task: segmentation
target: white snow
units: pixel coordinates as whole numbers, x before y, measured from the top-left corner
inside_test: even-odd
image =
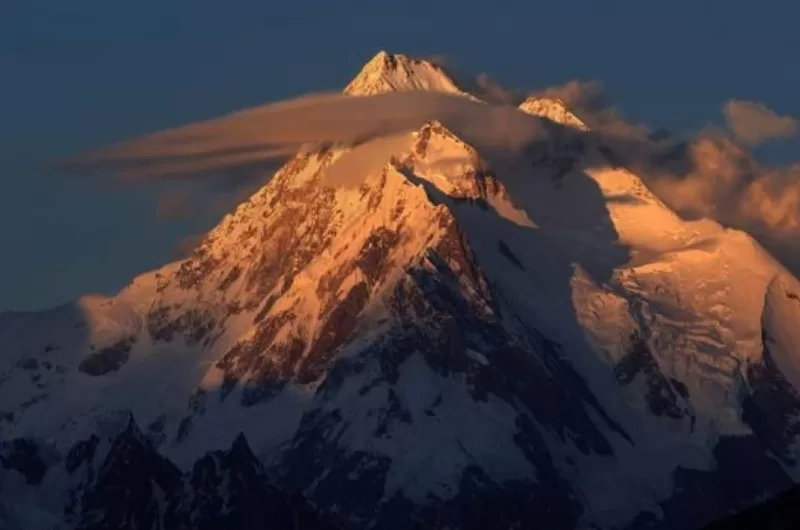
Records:
[[[519,109],[525,112],[548,119],[560,124],[569,126],[584,131],[589,130],[585,123],[566,107],[563,101],[557,98],[532,96],[527,98],[519,105]]]
[[[395,91],[412,90],[422,90],[446,92],[466,95],[440,67],[430,62],[411,58],[401,54],[389,54],[385,51],[381,51],[364,66],[362,70],[344,90],[346,94],[363,96]]]
[[[770,283],[766,295],[763,316],[763,325],[768,337],[768,344],[772,358],[776,363],[781,371],[796,389],[800,389],[800,323],[800,290],[797,283],[781,275],[774,278]]]
[[[423,502],[430,493],[446,500],[457,493],[455,487],[464,469],[474,461],[487,462],[497,480],[534,478],[536,473],[514,442],[516,411],[508,404],[494,397],[484,403],[473,400],[464,385],[454,379],[441,377],[431,370],[418,352],[401,364],[399,382],[393,386],[382,384],[374,387],[363,397],[358,390],[369,381],[370,370],[348,379],[334,401],[325,406],[331,409],[337,408],[343,412],[340,442],[351,450],[362,450],[393,458],[383,497],[388,500],[400,489],[414,501]],[[394,419],[388,426],[386,436],[375,436],[379,417],[376,411],[387,405],[387,391],[394,389],[400,402],[410,415],[410,424]]]

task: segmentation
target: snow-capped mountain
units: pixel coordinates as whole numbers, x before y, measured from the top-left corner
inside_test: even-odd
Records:
[[[692,529],[786,489],[798,479],[800,388],[800,283],[749,236],[708,221],[684,221],[666,206],[595,137],[575,135],[589,127],[559,100],[529,97],[518,109],[548,119],[557,133],[544,145],[531,145],[517,160],[497,159],[438,121],[370,151],[360,173],[331,181],[337,162],[354,152],[343,146],[310,147],[297,154],[260,190],[213,229],[189,258],[142,275],[114,297],[89,296],[47,312],[0,314],[0,519],[21,528],[389,528]],[[345,89],[353,97],[395,90],[439,90],[471,97],[433,63],[381,52]]]

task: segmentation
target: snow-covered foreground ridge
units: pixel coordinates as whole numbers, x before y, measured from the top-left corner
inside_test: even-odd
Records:
[[[344,528],[694,528],[787,487],[798,478],[796,437],[800,429],[800,284],[750,237],[707,221],[685,222],[654,196],[638,176],[618,164],[599,141],[566,134],[527,148],[516,159],[496,158],[436,121],[413,133],[376,141],[357,150],[341,147],[308,148],[290,160],[263,188],[221,221],[189,258],[140,276],[114,298],[91,296],[46,312],[0,314],[0,517],[28,529],[57,523],[69,528],[239,528],[247,518],[260,517],[279,529],[334,524]],[[435,64],[382,52],[370,61],[345,91],[354,97],[394,90],[438,90],[469,96]],[[554,132],[588,127],[558,100],[532,97],[519,108],[553,121]]]

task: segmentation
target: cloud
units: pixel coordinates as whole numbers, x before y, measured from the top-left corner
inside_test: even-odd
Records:
[[[797,123],[790,118],[777,116],[764,105],[750,102],[730,101],[725,106],[729,126],[735,134],[709,125],[688,138],[676,139],[664,130],[651,131],[646,125],[632,123],[613,105],[599,82],[573,80],[561,85],[541,90],[536,94],[559,98],[584,121],[589,125],[597,141],[610,148],[667,205],[684,217],[689,219],[708,218],[727,226],[745,231],[754,236],[793,270],[800,273],[800,164],[774,168],[760,163],[747,147],[767,139],[792,134]]]
[[[574,79],[566,82],[562,85],[551,86],[535,92],[534,95],[556,98],[561,100],[570,108],[587,112],[597,112],[611,107],[610,102],[606,95],[603,84],[599,81]]]
[[[490,103],[516,106],[524,100],[525,93],[515,90],[503,85],[497,81],[488,73],[482,72],[475,75],[465,72],[460,68],[449,58],[443,55],[434,55],[424,59],[437,66],[451,78],[459,88],[483,101]]]
[[[796,134],[798,130],[798,121],[790,116],[780,116],[760,102],[741,100],[730,100],[722,107],[729,129],[741,140],[751,145],[757,145],[771,140],[790,137]]]
[[[405,151],[411,146],[411,140],[408,135],[394,135],[372,139],[345,152],[331,164],[326,172],[326,184],[331,186],[356,187],[362,183],[366,175],[378,172],[389,162],[392,156]]]
[[[447,55],[443,54],[433,54],[421,59],[438,67],[444,70],[448,70],[454,69],[454,65],[452,61]],[[448,71],[448,75],[452,74]]]
[[[772,167],[761,164],[752,154],[725,131],[708,128],[675,149],[674,161],[666,160],[649,166],[644,181],[658,197],[680,214],[687,218],[710,218],[728,227],[740,229],[752,235],[796,273],[800,273],[800,165],[796,164],[784,167]]]
[[[240,175],[275,166],[307,144],[361,144],[374,139],[417,130],[426,122],[437,119],[460,134],[470,143],[498,150],[514,150],[526,143],[547,134],[540,119],[520,112],[513,106],[483,103],[462,96],[433,92],[413,91],[354,97],[336,93],[313,95],[266,105],[216,119],[166,131],[81,155],[58,164],[62,168],[80,172],[103,171],[121,172],[127,179],[174,178],[185,176],[201,178],[234,172]]]
[[[559,99],[594,131],[608,136],[617,137],[644,142],[649,134],[648,128],[640,124],[635,124],[624,118],[622,114],[611,102],[602,83],[594,80],[581,80],[577,79],[568,81],[562,85],[551,86],[533,93],[535,95]]]
[[[689,172],[682,175],[654,170],[650,178],[656,190],[676,209],[688,216],[704,216],[758,234],[769,233],[778,238],[800,237],[800,203],[798,199],[800,188],[800,166],[771,167],[760,164],[750,152],[722,131],[710,129],[700,133],[685,146],[689,164]]]
[[[480,99],[494,103],[504,104],[517,106],[524,98],[521,93],[503,86],[488,74],[484,72],[477,75],[472,84],[470,92]]]

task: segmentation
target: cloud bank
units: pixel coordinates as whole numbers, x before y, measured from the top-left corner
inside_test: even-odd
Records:
[[[687,143],[683,148],[690,162],[690,172],[681,176],[656,167],[649,180],[654,190],[671,206],[688,217],[708,217],[727,225],[745,230],[755,235],[768,236],[773,239],[796,239],[800,244],[800,164],[783,167],[771,167],[762,165],[744,148],[722,131],[709,129]]]

